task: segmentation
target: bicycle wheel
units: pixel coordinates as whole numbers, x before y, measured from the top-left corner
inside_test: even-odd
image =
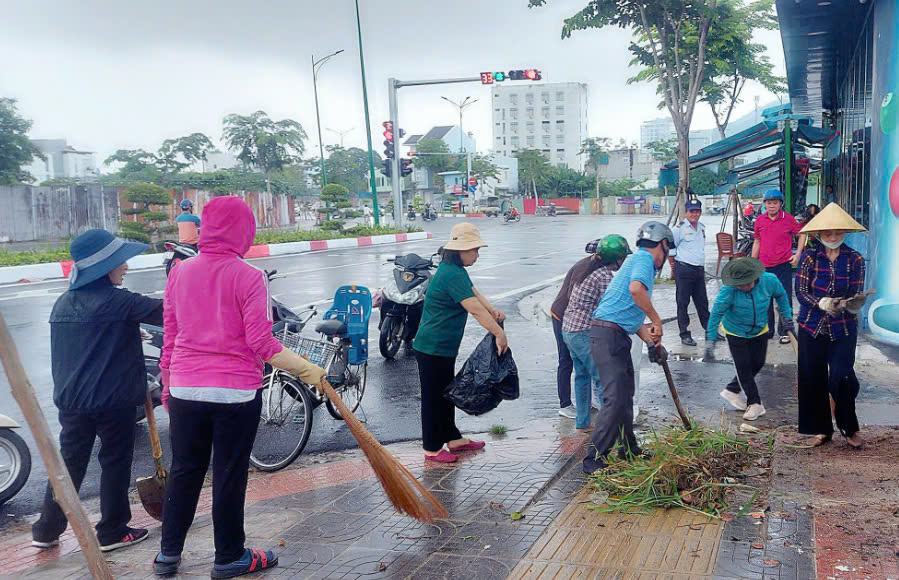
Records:
[[[304,448],[311,432],[313,404],[310,396],[305,387],[288,375],[278,372],[272,379],[269,375],[263,379],[262,402],[262,410],[256,436],[250,458],[250,463],[256,468],[263,471],[274,471],[282,469],[294,461]]]
[[[365,390],[367,375],[367,361],[360,364],[347,364],[344,373],[344,380],[343,384],[334,388],[344,403],[351,412],[355,412],[359,406]],[[326,404],[327,409],[333,418],[339,420],[344,419],[338,410],[329,399]]]

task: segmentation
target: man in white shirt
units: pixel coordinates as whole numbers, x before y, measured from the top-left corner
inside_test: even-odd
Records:
[[[689,328],[688,306],[692,298],[697,311],[701,325],[705,330],[709,317],[709,310],[704,267],[705,261],[705,226],[699,222],[702,212],[701,202],[696,199],[690,199],[685,203],[686,219],[673,229],[676,251],[674,271],[676,290],[677,318],[682,344],[689,346],[696,346],[696,341],[692,338]]]
[[[367,205],[363,205],[363,210],[365,225],[369,226],[373,225],[372,212],[371,208]]]

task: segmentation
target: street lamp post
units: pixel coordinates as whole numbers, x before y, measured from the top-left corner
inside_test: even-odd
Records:
[[[477,99],[470,100],[472,99],[469,95],[462,101],[458,103],[444,96],[441,96],[442,99],[448,102],[457,108],[459,112],[460,122],[459,121],[460,135],[460,154],[466,154],[467,161],[467,169],[463,184],[462,183],[463,192],[467,192],[471,175],[471,157],[465,152],[464,140],[465,134],[463,128],[463,114],[465,109],[479,100]]]
[[[317,88],[317,73],[321,66],[326,61],[332,57],[343,52],[343,48],[316,61],[313,53],[311,58],[312,62],[313,80],[315,100],[316,116],[320,153],[321,184],[323,188],[327,184],[323,148],[323,144],[321,126],[319,111],[319,106]]]
[[[347,130],[341,131],[328,128],[324,128],[327,130],[339,136],[340,142],[340,147],[343,148],[344,144],[344,136],[348,134],[356,128],[354,127]]]

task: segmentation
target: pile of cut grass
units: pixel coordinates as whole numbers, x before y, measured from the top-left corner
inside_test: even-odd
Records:
[[[608,493],[608,498],[603,505],[589,506],[600,511],[647,512],[655,508],[679,507],[718,518],[727,507],[725,495],[728,488],[748,487],[737,483],[735,477],[748,464],[751,455],[749,442],[745,439],[725,431],[709,429],[695,425],[689,430],[672,427],[652,432],[651,438],[644,443],[643,448],[650,453],[650,457],[631,457],[627,460],[619,459],[615,449],[610,453],[606,467],[591,476],[592,483],[603,497]]]

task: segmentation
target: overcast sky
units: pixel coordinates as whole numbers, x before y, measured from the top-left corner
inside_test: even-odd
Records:
[[[222,116],[229,113],[247,114],[260,109],[276,119],[288,117],[299,121],[308,132],[307,155],[316,154],[317,144],[310,57],[346,50],[325,64],[318,79],[323,129],[354,130],[345,137],[346,146],[366,146],[353,0],[206,0],[139,2],[115,0],[43,0],[39,2],[0,0],[0,96],[17,98],[21,113],[34,121],[32,138],[67,138],[70,144],[98,152],[98,162],[118,148],[156,149],[162,140],[201,131],[220,144]],[[587,0],[551,0],[546,8],[528,9],[526,0],[457,0],[451,3],[428,0],[360,0],[371,117],[376,149],[381,149],[380,123],[387,118],[387,78],[412,79],[477,76],[481,71],[534,67],[542,69],[545,82],[585,82],[590,86],[589,135],[638,141],[641,121],[668,114],[655,108],[658,100],[651,84],[627,85],[630,33],[616,28],[581,32],[566,41],[560,38],[562,20],[584,6]],[[482,151],[491,144],[489,88],[473,83],[438,87],[405,88],[400,91],[400,125],[410,134],[426,131],[433,125],[458,123],[458,114],[440,96],[456,99],[472,96],[481,100],[465,112],[465,129],[473,131]],[[784,71],[779,32],[766,32],[760,37],[779,73]],[[763,105],[774,97],[756,86],[748,86],[740,113],[753,111],[753,95],[761,93]],[[706,106],[698,104],[693,129],[714,127]],[[338,135],[323,130],[325,143],[338,143]]]

